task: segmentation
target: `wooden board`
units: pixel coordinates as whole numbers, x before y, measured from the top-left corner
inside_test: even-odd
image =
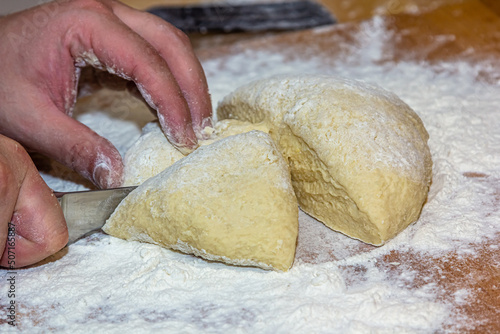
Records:
[[[338,47],[352,45],[355,41],[354,37],[360,29],[362,21],[376,15],[384,15],[384,23],[393,36],[385,42],[382,62],[421,61],[433,63],[445,61],[489,62],[492,71],[479,73],[477,79],[493,81],[500,79],[500,3],[493,0],[476,0],[410,1],[362,0],[344,1],[322,0],[323,4],[328,7],[342,23],[330,29],[289,33],[247,34],[192,36],[193,43],[200,58],[206,60],[233,53],[241,53],[245,50],[264,50],[272,53],[287,50],[290,57],[300,59],[312,54],[333,63],[346,57],[346,53],[364,52],[360,48]],[[424,284],[424,278],[432,280],[442,290],[438,297],[441,301],[453,304],[451,297],[456,290],[465,289],[473,293],[466,305],[456,306],[456,311],[465,314],[474,325],[466,329],[466,324],[459,324],[453,328],[442,328],[446,330],[475,333],[500,333],[500,257],[493,246],[500,244],[500,234],[491,240],[475,246],[475,255],[463,256],[453,251],[440,258],[424,258],[416,253],[395,251],[379,260],[379,266],[393,275],[402,275],[401,267],[390,266],[390,262],[405,263],[419,273],[414,285]],[[128,4],[141,8],[162,3],[186,3],[181,0],[161,0],[139,1],[127,0]],[[467,173],[463,176],[485,182],[493,182],[488,175]],[[500,205],[500,188],[497,187],[496,205]],[[313,261],[305,255],[299,253],[302,261]],[[186,2],[201,2],[194,0]]]
[[[445,5],[463,3],[467,0],[439,0],[435,1],[421,0],[354,0],[348,1],[326,0],[317,0],[332,12],[340,22],[358,21],[367,19],[377,15],[396,15],[406,13],[422,13],[434,10]],[[211,3],[225,3],[217,0],[122,0],[123,3],[138,9],[144,10],[153,6],[166,5],[195,5]],[[484,0],[480,2],[497,13],[500,13],[500,3],[495,0]],[[480,5],[477,11],[481,11]],[[476,9],[472,9],[472,15]],[[281,0],[271,0],[275,2]]]
[[[356,35],[362,28],[363,22],[376,14],[384,15],[382,20],[392,37],[384,41],[382,62],[424,61],[433,63],[460,60],[474,63],[487,62],[492,65],[488,73],[478,73],[478,80],[498,80],[500,76],[500,33],[500,7],[495,0],[442,0],[433,2],[421,0],[359,0],[345,1],[323,0],[324,4],[333,12],[342,23],[325,29],[287,33],[212,35],[192,35],[193,43],[198,56],[205,61],[250,50],[259,50],[284,54],[297,59],[307,58],[312,55],[333,63],[354,55],[361,56],[366,50],[356,47]],[[403,276],[405,268],[410,268],[417,273],[411,287],[417,289],[430,281],[434,283],[438,292],[438,300],[452,305],[457,313],[465,314],[474,326],[466,327],[466,323],[445,326],[442,331],[477,333],[500,333],[500,257],[495,247],[500,244],[500,235],[495,235],[487,242],[474,245],[474,255],[466,256],[453,251],[439,257],[425,257],[410,251],[394,251],[377,259],[377,268],[394,277]],[[500,206],[500,182],[486,174],[464,173],[465,178],[495,186],[495,205]],[[161,3],[199,3],[201,0],[151,0],[145,1],[127,0],[123,2],[142,9]],[[470,295],[467,304],[454,305],[454,293],[463,289],[469,291]],[[315,263],[314,255],[299,248],[297,254],[299,260],[308,263]],[[359,268],[345,266],[345,271],[358,275]],[[372,246],[362,244],[360,252],[370,250]],[[35,319],[37,310],[33,310],[28,316]],[[394,266],[393,263],[401,263],[405,266]]]
[[[402,10],[387,11],[383,22],[393,36],[385,42],[382,62],[419,61],[434,63],[445,61],[489,62],[493,69],[486,73],[478,73],[478,80],[497,81],[500,77],[500,20],[497,9],[493,2],[472,1],[444,1],[436,9],[425,5],[419,6],[416,14],[408,13],[409,4],[401,6]],[[429,278],[442,289],[438,297],[442,301],[453,305],[452,294],[464,288],[472,293],[467,305],[455,306],[455,312],[465,314],[474,325],[466,329],[466,323],[442,329],[445,330],[475,333],[500,333],[500,257],[493,246],[500,244],[500,233],[493,240],[475,246],[475,255],[463,256],[453,251],[440,258],[424,258],[416,253],[395,251],[379,260],[380,267],[395,276],[403,275],[402,269],[389,264],[392,263],[404,263],[419,273],[415,288]],[[256,36],[194,36],[194,42],[201,59],[205,60],[233,53],[242,53],[246,50],[264,50],[288,55],[292,58],[302,59],[312,55],[334,63],[347,57],[346,53],[364,52],[360,48],[338,47],[352,45],[355,41],[354,37],[360,31],[361,23],[357,20],[371,15],[382,2],[373,1],[365,13],[357,12],[354,0],[340,17],[349,16],[348,22],[328,29]],[[485,175],[466,173],[466,177],[486,182],[496,182]],[[500,206],[500,188],[497,187],[497,202]],[[312,260],[299,253],[302,261]],[[335,12],[336,5],[331,5]]]

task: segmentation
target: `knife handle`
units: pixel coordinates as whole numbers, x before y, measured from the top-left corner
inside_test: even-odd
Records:
[[[69,192],[54,192],[55,197],[57,198],[61,207],[68,227],[69,237],[68,245],[72,243],[84,236],[90,232],[101,228],[112,213],[122,200],[132,191],[137,187],[128,187],[100,190]]]

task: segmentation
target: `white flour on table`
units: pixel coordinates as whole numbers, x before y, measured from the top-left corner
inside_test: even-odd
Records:
[[[479,83],[475,78],[482,68],[462,63],[446,63],[431,66],[423,63],[406,63],[375,65],[370,58],[355,64],[343,63],[327,68],[319,59],[290,61],[278,54],[249,52],[204,62],[214,104],[236,87],[251,80],[281,73],[326,73],[375,83],[397,94],[420,115],[430,135],[429,145],[433,156],[433,183],[420,219],[383,247],[374,248],[330,230],[301,212],[299,239],[296,262],[290,272],[280,273],[208,262],[152,245],[125,241],[97,233],[72,245],[66,250],[35,267],[18,271],[17,283],[18,327],[28,332],[50,331],[74,333],[122,333],[140,329],[144,332],[291,333],[429,333],[440,329],[452,314],[451,307],[436,299],[438,287],[431,282],[411,288],[416,272],[409,268],[404,276],[391,277],[376,262],[392,250],[421,252],[425,256],[438,256],[448,251],[473,252],[473,245],[499,233],[498,190],[492,186],[500,180],[500,128],[498,84]],[[151,117],[145,112],[138,116],[91,110],[77,115],[78,119],[111,140],[123,154],[140,134],[140,129]],[[62,191],[86,189],[86,183],[61,168],[64,179],[44,173],[44,178],[50,187]],[[1,270],[0,302],[4,305],[7,288],[5,281],[6,271]],[[467,291],[456,291],[455,299],[458,304],[467,302]],[[1,332],[13,330],[4,322],[0,327]],[[375,39],[372,44],[375,55],[380,53]],[[467,172],[484,177],[469,178]]]

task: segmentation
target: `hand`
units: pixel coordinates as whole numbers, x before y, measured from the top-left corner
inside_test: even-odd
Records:
[[[133,81],[151,107],[156,110],[162,127],[168,139],[182,151],[188,152],[197,146],[197,136],[206,125],[210,125],[212,110],[206,80],[201,66],[194,54],[186,36],[171,25],[152,15],[137,11],[114,0],[59,0],[0,19],[0,133],[18,141],[27,148],[49,156],[75,170],[102,188],[120,186],[123,168],[121,156],[111,143],[70,117],[77,95],[78,78],[82,67],[90,65]]]
[[[20,144],[0,135],[0,251],[0,266],[14,268],[25,266],[39,261],[53,254],[65,246],[68,240],[68,234],[65,221],[60,207],[52,193],[40,176],[38,171],[27,153]]]

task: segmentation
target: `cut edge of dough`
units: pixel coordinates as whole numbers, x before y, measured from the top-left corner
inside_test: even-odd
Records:
[[[186,254],[191,254],[202,258],[209,261],[223,262],[223,263],[231,265],[240,266],[256,267],[267,270],[273,270],[286,271],[290,269],[292,265],[285,267],[278,267],[268,264],[262,262],[256,261],[249,259],[239,260],[241,259],[233,259],[225,256],[219,255],[215,255],[207,252],[203,249],[198,249],[193,247],[187,243],[182,241],[178,239],[176,244],[171,245],[171,248],[179,251]]]
[[[261,145],[269,146],[278,159],[278,164],[287,170],[283,177],[288,180],[282,187],[282,183],[276,183],[276,189],[293,197],[293,207],[295,211],[293,217],[295,233],[294,240],[293,254],[285,257],[283,262],[273,257],[264,262],[254,259],[250,256],[244,259],[236,257],[229,257],[222,254],[215,254],[207,252],[204,247],[195,247],[180,239],[174,240],[166,243],[161,239],[156,239],[151,237],[150,233],[142,228],[136,228],[133,224],[127,223],[121,223],[120,214],[118,214],[120,207],[126,203],[127,199],[123,200],[103,227],[103,231],[111,235],[127,240],[145,242],[158,245],[164,248],[171,249],[185,253],[194,255],[210,261],[221,261],[230,265],[247,266],[256,267],[268,270],[287,271],[292,267],[295,256],[298,228],[298,206],[288,170],[288,165],[284,159],[282,154],[269,134],[258,130],[251,130],[251,131],[228,137],[243,136],[250,136],[249,139],[258,140]],[[157,184],[154,178],[147,180],[135,190],[129,194],[128,198],[135,196],[151,184]],[[189,156],[178,161],[161,173],[168,173],[183,165],[190,157]],[[227,137],[213,144],[216,146],[226,145],[231,140]],[[207,150],[209,145],[208,145],[198,151],[198,155]]]
[[[407,186],[415,191],[425,192],[425,196],[419,196],[411,201],[420,203],[419,209],[401,210],[387,217],[395,219],[394,228],[387,227],[390,221],[384,221],[380,216],[372,217],[372,210],[365,211],[362,201],[358,201],[359,194],[351,193],[349,184],[345,184],[332,175],[330,167],[324,168],[330,178],[344,188],[346,195],[358,209],[360,214],[365,214],[372,228],[367,229],[363,227],[365,233],[353,233],[347,229],[341,229],[326,216],[304,208],[300,188],[298,190],[292,174],[295,192],[303,210],[323,223],[330,228],[358,240],[378,246],[382,245],[413,223],[418,220],[426,200],[432,177],[432,160],[427,143],[428,133],[418,115],[396,95],[377,86],[361,82],[355,82],[355,86],[346,79],[342,80],[327,76],[295,75],[290,77],[285,75],[280,75],[264,79],[256,80],[237,89],[218,103],[217,114],[220,119],[237,119],[242,121],[259,122],[267,122],[270,128],[269,132],[280,148],[281,152],[289,162],[295,153],[289,154],[283,148],[282,139],[287,140],[287,133],[300,140],[308,147],[310,143],[292,130],[284,118],[287,114],[288,108],[279,104],[278,100],[283,97],[286,92],[290,91],[301,106],[304,100],[299,98],[305,91],[301,85],[296,92],[289,81],[300,80],[311,78],[316,85],[318,79],[325,78],[335,83],[349,86],[348,89],[358,94],[384,99],[403,110],[419,134],[419,138],[424,144],[424,169],[417,179],[413,178],[411,173],[401,172],[389,165],[383,167],[367,168],[365,172],[376,174],[385,170],[398,177],[404,179]],[[330,166],[318,156],[315,158],[326,166]],[[268,106],[264,102],[268,97],[272,97]],[[362,235],[371,230],[371,235],[367,238]],[[354,91],[359,85],[362,89],[361,93]],[[297,108],[297,104],[290,103],[290,108]],[[312,153],[317,154],[316,149],[311,149]],[[406,190],[406,198],[411,198]],[[243,98],[241,100],[238,94],[242,94]],[[358,223],[353,218],[352,223]],[[327,175],[322,175],[323,180]]]

